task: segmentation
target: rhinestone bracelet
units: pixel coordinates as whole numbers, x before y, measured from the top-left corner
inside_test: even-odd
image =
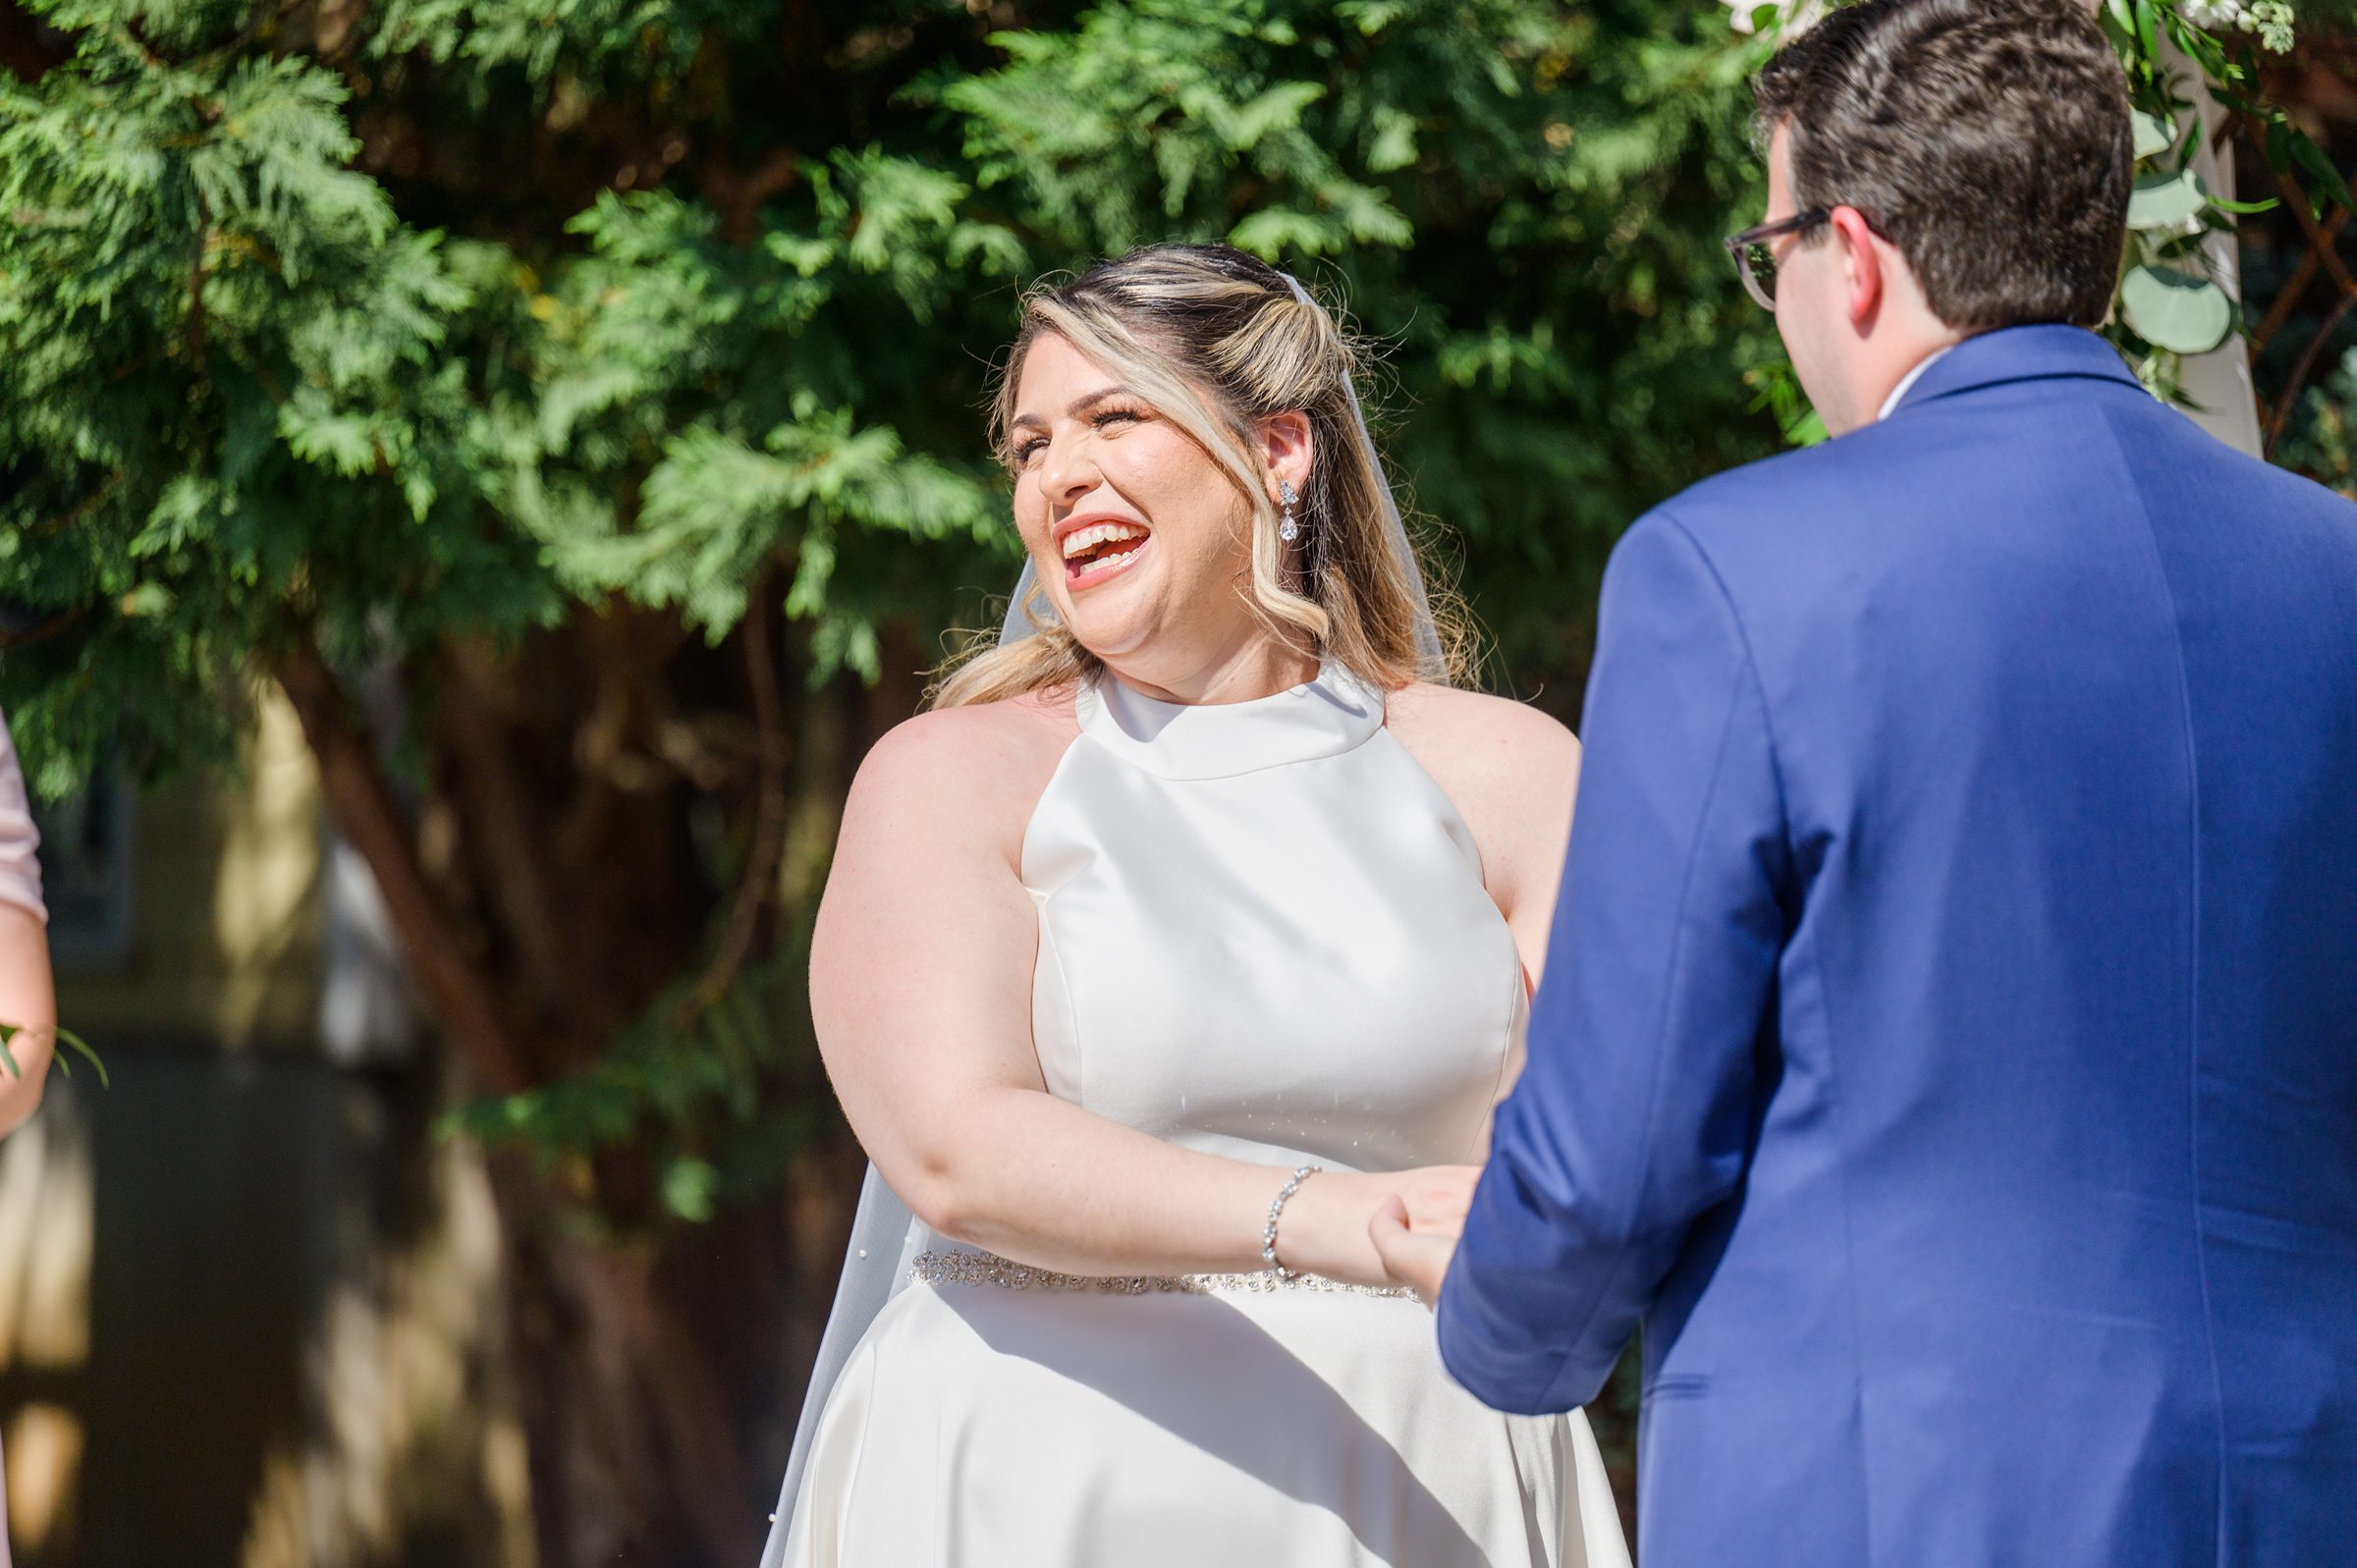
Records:
[[[1281,1188],[1271,1203],[1264,1230],[1264,1243],[1261,1255],[1268,1268],[1283,1281],[1296,1278],[1295,1271],[1288,1270],[1278,1261],[1277,1244],[1279,1221],[1283,1209],[1307,1178],[1323,1170],[1323,1166],[1316,1164],[1304,1164],[1295,1168],[1288,1179]]]
[[[936,1286],[964,1285],[1138,1297],[1158,1293],[1212,1295],[1231,1293],[1264,1294],[1305,1292],[1414,1300],[1414,1291],[1404,1287],[1375,1287],[1337,1282],[1313,1273],[1293,1272],[1281,1279],[1265,1269],[1248,1272],[1201,1273],[1175,1275],[1089,1276],[1053,1272],[978,1251],[952,1250],[923,1252],[910,1265],[909,1282]]]

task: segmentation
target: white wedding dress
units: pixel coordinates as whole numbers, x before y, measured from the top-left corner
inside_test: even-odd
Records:
[[[791,1520],[784,1562],[808,1568],[1625,1568],[1628,1560],[1598,1453],[1583,1417],[1512,1417],[1488,1410],[1450,1380],[1438,1360],[1429,1312],[1413,1299],[1261,1273],[1100,1282],[1040,1273],[950,1242],[917,1224],[902,1261],[914,1278],[868,1326],[823,1408]],[[1032,1027],[1046,1086],[1070,1102],[1189,1148],[1272,1165],[1375,1170],[1479,1160],[1526,1001],[1516,946],[1482,883],[1476,843],[1445,794],[1384,726],[1382,696],[1331,663],[1314,682],[1256,702],[1188,708],[1148,699],[1109,677],[1078,697],[1079,730],[1029,821],[1020,868],[1041,922]]]

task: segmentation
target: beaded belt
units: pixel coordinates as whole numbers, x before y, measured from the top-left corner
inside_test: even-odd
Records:
[[[1282,1277],[1267,1270],[1248,1272],[1171,1275],[1094,1276],[1053,1272],[978,1251],[926,1252],[916,1258],[910,1268],[910,1282],[976,1285],[1127,1295],[1169,1292],[1197,1294],[1303,1291],[1414,1300],[1414,1291],[1405,1287],[1378,1287],[1339,1282],[1309,1273]]]

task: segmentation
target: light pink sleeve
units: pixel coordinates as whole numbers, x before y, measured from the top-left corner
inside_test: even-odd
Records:
[[[4,715],[0,715],[0,899],[24,906],[47,922],[40,870],[36,855],[39,837],[29,815],[27,795],[20,763],[6,726]]]

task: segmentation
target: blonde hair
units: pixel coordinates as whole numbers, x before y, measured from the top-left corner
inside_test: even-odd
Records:
[[[993,436],[1004,458],[1023,357],[1042,334],[1058,335],[1188,435],[1225,470],[1252,512],[1250,604],[1271,634],[1307,653],[1331,658],[1384,690],[1398,689],[1419,678],[1453,680],[1468,660],[1470,638],[1452,595],[1436,594],[1431,611],[1443,644],[1440,669],[1418,647],[1418,626],[1426,606],[1413,568],[1393,546],[1384,477],[1360,432],[1350,382],[1361,358],[1331,314],[1263,261],[1227,245],[1161,244],[1101,263],[1067,285],[1037,287],[1024,298],[1021,330],[1002,371],[993,407]],[[943,670],[930,695],[937,709],[999,700],[1094,676],[1101,665],[1059,621],[1040,614],[1038,589],[1023,608],[1037,633],[1000,647],[985,636]],[[1289,569],[1257,443],[1256,422],[1287,410],[1302,412],[1312,428],[1313,462],[1296,506],[1302,565]]]

